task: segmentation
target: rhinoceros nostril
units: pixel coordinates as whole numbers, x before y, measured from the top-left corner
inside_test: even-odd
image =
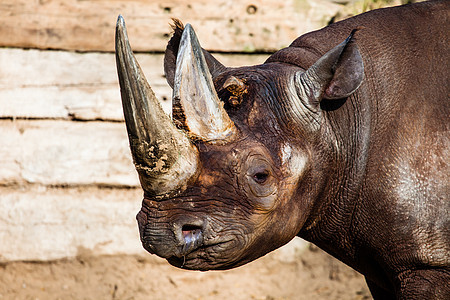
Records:
[[[182,246],[180,255],[185,255],[193,251],[202,245],[203,241],[202,226],[190,224],[186,224],[181,227],[181,242]]]
[[[200,226],[194,225],[183,225],[182,228],[182,235],[186,244],[189,244],[199,239],[201,235],[202,229]]]
[[[184,235],[188,234],[192,232],[201,231],[202,229],[202,227],[201,226],[193,225],[183,225],[182,228],[183,235]]]

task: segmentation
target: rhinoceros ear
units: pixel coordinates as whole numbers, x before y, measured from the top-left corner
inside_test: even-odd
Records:
[[[175,72],[176,66],[176,62],[177,56],[182,34],[184,29],[184,26],[179,19],[173,19],[174,24],[172,26],[173,31],[173,35],[168,44],[165,51],[164,64],[164,70],[167,82],[173,89],[174,83]],[[223,65],[216,59],[206,50],[202,49],[207,64],[210,72],[213,78],[227,69],[227,68]]]
[[[356,31],[356,28],[346,40],[329,51],[313,64],[306,72],[298,73],[296,80],[297,84],[301,85],[301,90],[304,90],[312,105],[317,106],[322,99],[341,99],[349,96],[357,90],[363,81],[364,73],[364,67],[362,58],[353,36]]]

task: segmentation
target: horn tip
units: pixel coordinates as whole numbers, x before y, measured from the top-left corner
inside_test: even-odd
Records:
[[[195,32],[191,24],[187,23],[184,28],[183,33],[186,36],[195,36]]]
[[[125,27],[125,21],[122,15],[120,13],[117,19],[116,27]]]
[[[194,30],[191,24],[187,23],[184,28],[181,39],[180,45],[183,44],[187,43],[188,44],[196,44],[199,48],[200,46],[198,39]]]
[[[119,15],[117,20],[116,27],[116,51],[119,46],[120,48],[120,44],[125,43],[125,44],[129,43],[128,40],[127,30],[126,28],[125,21],[122,15]]]

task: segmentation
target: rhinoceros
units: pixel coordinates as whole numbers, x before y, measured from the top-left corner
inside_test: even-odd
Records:
[[[374,299],[450,299],[449,162],[449,1],[434,1],[371,11],[330,25],[320,30],[302,35],[289,46],[274,53],[261,65],[230,68],[223,65],[201,46],[191,25],[175,21],[174,32],[165,52],[164,67],[168,84],[174,89],[172,118],[164,113],[131,50],[123,18],[119,16],[116,28],[116,58],[123,108],[132,156],[144,194],[141,211],[137,214],[141,242],[146,250],[163,258],[176,267],[195,270],[230,269],[250,262],[285,244],[297,236],[311,242],[364,275]]]

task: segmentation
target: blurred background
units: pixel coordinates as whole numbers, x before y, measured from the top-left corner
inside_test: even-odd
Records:
[[[226,66],[261,64],[273,52],[288,45],[299,35],[371,9],[407,3],[399,0],[251,0],[122,0],[0,0],[0,299],[371,299],[361,276],[316,248],[299,239],[255,262],[231,271],[199,273],[175,269],[162,260],[145,253],[140,245],[135,216],[140,207],[142,193],[131,159],[122,112],[114,58],[114,33],[117,16],[122,13],[126,21],[131,45],[151,85],[166,111],[170,112],[171,90],[165,80],[163,72],[163,53],[171,34],[171,17],[193,25],[203,47],[209,50]]]

